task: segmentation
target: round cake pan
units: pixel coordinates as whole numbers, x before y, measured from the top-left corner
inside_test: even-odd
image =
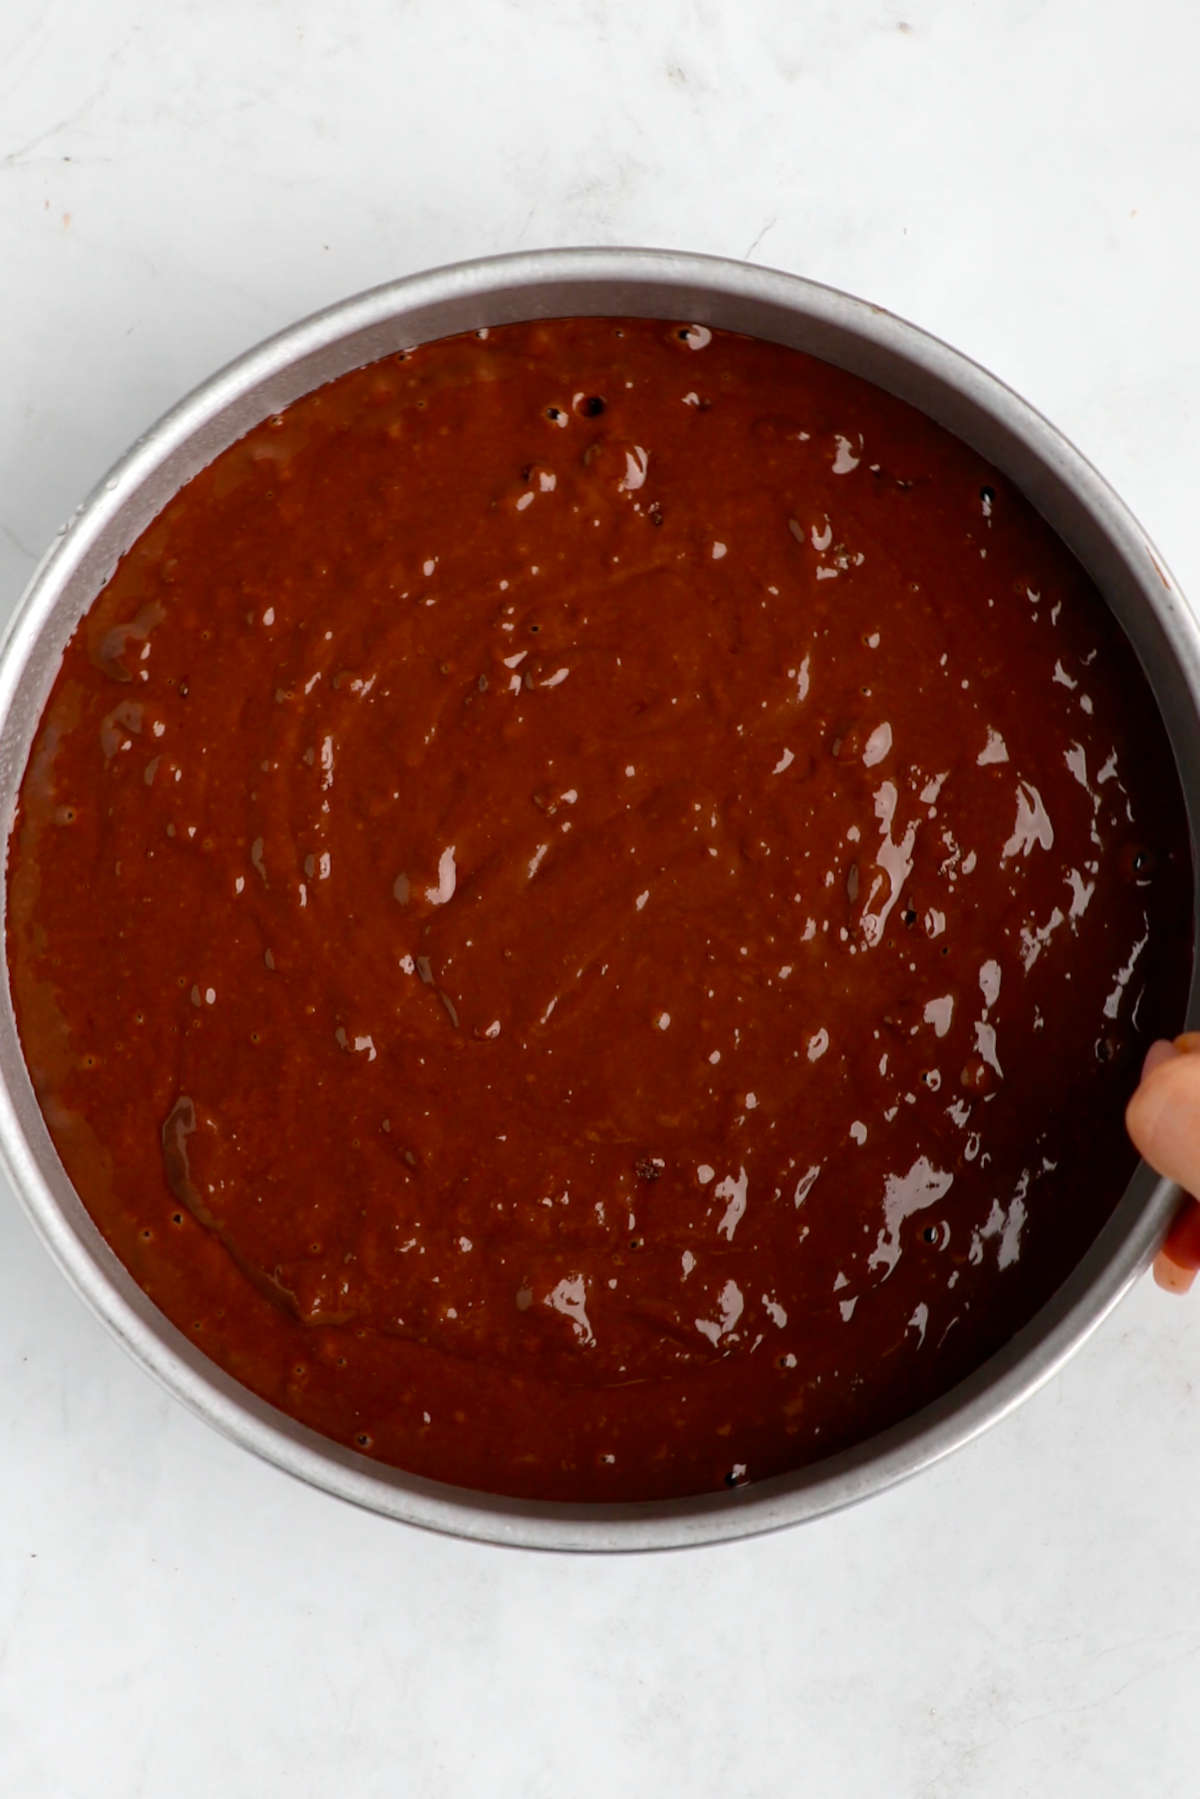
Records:
[[[274,336],[208,380],[145,434],[85,501],[40,563],[9,628],[0,665],[0,823],[6,839],[33,734],[68,639],[118,560],[181,485],[249,429],[321,383],[397,350],[465,330],[535,318],[590,314],[646,316],[727,328],[807,351],[899,395],[966,441],[1015,482],[1090,572],[1144,667],[1166,725],[1188,802],[1194,867],[1200,787],[1200,630],[1160,557],[1130,513],[1088,462],[1046,420],[986,371],[926,333],[871,304],[785,273],[682,253],[612,249],[543,251],[461,264],[400,280],[338,304]],[[22,1056],[6,978],[0,1000],[0,1161],[49,1251],[81,1296],[131,1354],[181,1400],[236,1442],[319,1488],[397,1519],[492,1542],[559,1549],[636,1550],[686,1546],[773,1530],[858,1502],[927,1467],[999,1420],[1056,1372],[1144,1270],[1179,1202],[1179,1191],[1143,1166],[1069,1279],[1028,1325],[966,1381],[895,1427],[835,1457],[731,1493],[638,1504],[533,1503],[478,1494],[384,1468],[298,1425],[226,1376],[179,1333],[142,1293],[100,1236],[65,1175],[39,1111]]]

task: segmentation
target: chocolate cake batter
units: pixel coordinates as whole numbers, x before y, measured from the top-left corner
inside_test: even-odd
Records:
[[[808,1462],[897,1420],[971,1370],[1049,1297],[1111,1212],[1134,1165],[1120,1116],[1146,1044],[1180,1026],[1190,957],[1191,874],[1181,797],[1164,732],[1129,647],[1074,560],[1008,482],[935,424],[860,380],[784,348],[684,324],[589,318],[520,325],[436,343],[344,376],[254,430],[185,487],[131,549],[78,628],[40,722],[9,847],[8,959],[22,1041],[49,1129],[82,1200],[133,1275],[177,1326],[243,1383],[317,1430],[402,1468],[501,1493],[580,1499],[650,1497],[736,1485]]]

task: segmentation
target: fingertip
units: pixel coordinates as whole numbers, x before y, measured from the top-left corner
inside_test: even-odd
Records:
[[[1141,1082],[1126,1107],[1126,1125],[1132,1141],[1145,1160],[1161,1174],[1179,1184],[1185,1191],[1200,1192],[1200,1056],[1180,1053],[1157,1064]]]
[[[1144,1058],[1141,1080],[1126,1108],[1126,1126],[1134,1145],[1152,1167],[1188,1190],[1200,1186],[1200,1056],[1200,1033],[1186,1033],[1173,1041],[1159,1040],[1151,1044]],[[1200,1207],[1192,1201],[1181,1210],[1153,1264],[1154,1282],[1163,1290],[1179,1296],[1188,1292],[1195,1283],[1200,1255],[1194,1255],[1191,1239],[1200,1223]]]

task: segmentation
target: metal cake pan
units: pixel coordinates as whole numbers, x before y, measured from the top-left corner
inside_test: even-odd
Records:
[[[32,738],[69,636],[122,555],[181,485],[250,428],[318,385],[396,350],[469,329],[535,318],[586,314],[646,316],[725,327],[804,350],[866,378],[913,404],[971,445],[1016,483],[1089,571],[1140,659],[1168,730],[1188,805],[1194,868],[1200,783],[1200,628],[1163,562],[1130,512],[1095,470],[1052,425],[987,371],[915,326],[854,297],[785,273],[692,254],[644,250],[548,250],[459,264],[396,281],[343,301],[276,335],[206,381],[139,439],[81,506],[40,563],[11,621],[0,657],[0,822],[6,842]],[[613,1551],[690,1546],[772,1530],[863,1500],[933,1464],[995,1423],[1052,1376],[1144,1271],[1180,1201],[1179,1190],[1140,1165],[1114,1213],[1064,1285],[1021,1332],[962,1384],[890,1430],[828,1460],[733,1492],[635,1504],[534,1503],[477,1493],[385,1468],[312,1432],[252,1395],[201,1354],[146,1298],[100,1236],[64,1173],[40,1113],[24,1063],[6,977],[0,995],[0,1163],[59,1268],[121,1344],[170,1391],[231,1439],[312,1485],[391,1517],[470,1538],[542,1548]],[[1195,1018],[1196,968],[1187,1016]]]

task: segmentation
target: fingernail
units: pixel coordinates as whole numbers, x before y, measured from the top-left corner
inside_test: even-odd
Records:
[[[1152,1043],[1146,1053],[1142,1068],[1141,1077],[1144,1081],[1153,1070],[1174,1057],[1178,1050],[1178,1044],[1161,1039]]]
[[[1153,1266],[1153,1273],[1156,1284],[1164,1290],[1176,1294],[1186,1293],[1194,1283],[1195,1271],[1181,1267],[1161,1251],[1156,1257]]]
[[[1173,1040],[1173,1046],[1176,1051],[1183,1053],[1193,1053],[1200,1049],[1200,1032],[1193,1031],[1182,1033]]]

